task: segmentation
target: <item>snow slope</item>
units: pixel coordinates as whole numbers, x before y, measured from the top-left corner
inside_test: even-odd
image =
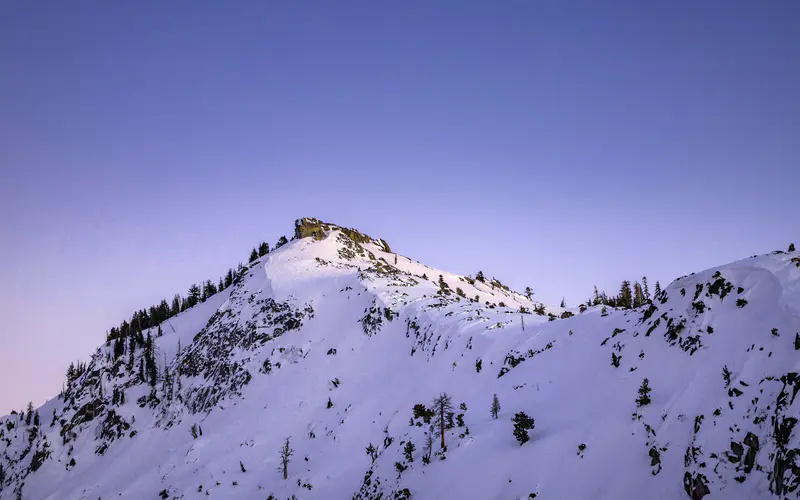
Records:
[[[189,498],[341,498],[488,499],[795,498],[800,496],[800,439],[794,429],[800,405],[794,398],[800,387],[800,253],[783,253],[750,258],[676,280],[645,307],[625,311],[592,307],[582,312],[547,306],[549,316],[531,314],[536,304],[490,280],[483,282],[430,268],[391,251],[387,244],[358,232],[309,218],[298,221],[294,240],[248,266],[231,287],[163,324],[164,335],[154,339],[160,377],[154,389],[138,378],[136,367],[145,351],[137,346],[132,370],[127,365],[129,352],[114,360],[112,342],[98,348],[84,374],[64,394],[39,408],[40,426],[27,425],[17,414],[0,418],[0,499]],[[443,391],[454,399],[454,426],[446,431],[446,453],[436,443],[429,464],[422,463],[424,437],[430,426],[412,414],[415,403],[428,406]],[[521,410],[536,419],[529,441],[522,446],[514,439],[511,417]],[[288,436],[294,452],[286,481],[278,471],[278,449]],[[650,404],[636,407],[637,391],[646,377],[652,390]],[[493,393],[503,406],[496,421],[488,412]],[[416,446],[409,462],[402,450],[408,440]],[[365,451],[370,443],[378,449],[374,462]],[[112,395],[125,391],[124,404]]]

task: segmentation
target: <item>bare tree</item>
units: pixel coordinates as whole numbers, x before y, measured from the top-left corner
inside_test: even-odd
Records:
[[[445,393],[443,393],[433,400],[433,405],[436,419],[438,423],[436,430],[437,434],[441,436],[441,448],[446,450],[445,437],[445,423],[447,418],[447,414],[453,412],[454,408],[452,404],[451,397]]]
[[[426,432],[425,435],[423,445],[423,463],[429,463],[433,448],[434,443],[433,438],[433,427],[431,427],[430,432]]]
[[[288,466],[291,461],[291,457],[294,453],[294,451],[290,445],[290,439],[291,438],[287,437],[284,442],[283,446],[279,449],[279,453],[281,464],[277,470],[282,473],[284,481],[288,478]]]

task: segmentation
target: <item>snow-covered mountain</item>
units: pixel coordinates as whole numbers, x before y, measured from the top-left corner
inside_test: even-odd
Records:
[[[677,279],[641,308],[621,310],[599,306],[568,309],[538,305],[494,280],[479,280],[433,269],[392,251],[385,241],[312,218],[296,221],[295,239],[244,267],[231,286],[163,323],[161,337],[155,329],[102,345],[64,392],[31,414],[0,417],[0,499],[222,498],[325,499],[716,499],[797,498],[800,494],[800,436],[795,428],[800,407],[800,252],[757,256]],[[432,401],[444,392],[452,398],[452,412],[446,418],[443,451]],[[284,480],[279,452],[288,437],[292,452]],[[535,419],[531,430],[511,423],[520,411]],[[500,404],[496,420],[489,410],[495,393]]]

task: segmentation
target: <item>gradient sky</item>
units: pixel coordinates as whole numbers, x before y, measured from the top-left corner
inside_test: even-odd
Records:
[[[481,269],[517,289],[532,286],[541,300],[574,304],[587,298],[594,284],[612,292],[623,278],[668,282],[676,276],[800,242],[800,1],[480,1],[169,1],[5,1],[0,21],[0,414],[56,395],[70,359],[87,359],[109,328],[139,309],[235,266],[261,238],[273,243],[301,216],[313,216],[386,238],[395,250],[435,267],[465,274]]]

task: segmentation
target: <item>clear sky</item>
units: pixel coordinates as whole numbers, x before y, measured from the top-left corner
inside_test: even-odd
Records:
[[[3,3],[0,31],[0,414],[56,395],[70,359],[87,359],[109,328],[144,307],[236,265],[259,240],[290,236],[294,218],[311,215],[388,239],[394,250],[435,267],[465,274],[481,269],[517,289],[532,286],[541,300],[572,304],[587,299],[594,283],[612,293],[623,278],[669,281],[676,276],[800,242],[800,1],[782,1],[370,1],[12,1]]]

